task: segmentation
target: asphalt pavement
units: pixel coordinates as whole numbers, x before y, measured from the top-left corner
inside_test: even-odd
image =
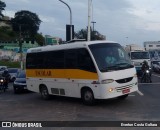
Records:
[[[9,85],[9,89],[4,93],[0,93],[0,120],[3,121],[160,121],[160,74],[153,73],[152,77],[153,83],[147,83],[145,84],[139,83],[139,91],[134,93],[130,94],[128,98],[125,100],[112,99],[99,101],[95,106],[87,106],[83,105],[80,99],[61,97],[52,97],[52,99],[48,101],[42,100],[40,94],[29,92],[18,94],[14,94],[12,84]]]

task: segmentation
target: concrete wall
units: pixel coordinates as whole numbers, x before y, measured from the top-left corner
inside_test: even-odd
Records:
[[[20,53],[17,53],[13,51],[5,50],[0,50],[0,60],[7,60],[16,61],[20,61]],[[23,60],[25,61],[26,54],[23,54]]]

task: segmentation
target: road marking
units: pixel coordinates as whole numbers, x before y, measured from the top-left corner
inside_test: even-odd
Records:
[[[160,82],[156,82],[158,83],[137,83],[141,85],[142,84],[143,85],[147,84],[145,85],[160,85]]]
[[[144,94],[140,91],[138,89],[137,93],[142,96],[144,96]]]
[[[152,74],[153,76],[158,77],[160,78],[160,76],[158,75]]]
[[[128,96],[136,96],[132,94],[131,94]]]

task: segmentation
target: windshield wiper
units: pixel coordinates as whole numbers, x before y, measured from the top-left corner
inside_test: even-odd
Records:
[[[115,70],[118,70],[119,68],[119,66],[115,65],[117,66],[111,66],[102,68],[101,71],[103,72],[107,72]]]
[[[134,67],[134,66],[128,63],[121,63],[111,66],[105,67],[100,70],[103,72],[108,72],[116,70],[120,70],[128,68],[130,68]]]
[[[115,65],[122,67],[120,66],[128,67],[134,67],[134,66],[128,63],[120,63]],[[126,66],[124,66],[124,65],[125,65]]]

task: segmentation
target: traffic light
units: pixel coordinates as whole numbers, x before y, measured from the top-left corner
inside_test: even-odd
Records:
[[[66,26],[66,41],[70,41],[71,40],[74,39],[74,25],[67,25]],[[72,39],[71,38],[71,26],[72,26]]]

